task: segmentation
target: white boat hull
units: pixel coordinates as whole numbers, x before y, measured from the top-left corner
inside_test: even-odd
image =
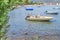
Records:
[[[26,20],[37,21],[48,21],[54,18],[52,17],[40,16],[41,17],[33,18],[35,17],[29,18],[31,17],[25,19],[28,19]]]
[[[47,14],[58,14],[58,12],[56,11],[46,11]]]

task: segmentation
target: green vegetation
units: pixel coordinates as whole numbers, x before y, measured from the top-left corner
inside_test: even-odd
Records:
[[[6,37],[2,37],[5,35],[7,29],[6,29],[8,25],[7,26],[8,15],[7,17],[8,9],[8,5],[7,7],[8,3],[8,0],[0,0],[0,39],[4,38]],[[4,30],[3,31],[3,29],[4,29]]]
[[[27,4],[28,3],[27,0],[23,1],[24,0],[0,0],[0,39],[3,40],[1,39],[5,40],[6,36],[5,38],[5,33],[6,35],[8,25],[7,24],[8,20],[8,16],[7,15],[9,11],[10,10],[14,8],[18,5]]]

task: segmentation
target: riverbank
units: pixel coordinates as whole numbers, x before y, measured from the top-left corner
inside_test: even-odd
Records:
[[[28,6],[60,6],[60,5],[54,5],[44,4],[38,5],[40,4],[34,4],[30,5],[29,4],[25,5],[18,5],[15,7],[19,8],[17,7]]]
[[[45,3],[41,4],[28,4],[20,5],[16,5],[12,6],[11,10],[12,9],[18,8],[24,6],[59,6],[60,6],[60,5],[58,5],[58,3],[55,4],[51,3]]]

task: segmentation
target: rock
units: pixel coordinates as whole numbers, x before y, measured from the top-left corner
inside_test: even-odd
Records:
[[[21,34],[28,35],[28,33],[26,32],[24,32]]]

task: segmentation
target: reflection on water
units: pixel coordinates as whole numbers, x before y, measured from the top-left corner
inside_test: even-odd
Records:
[[[48,13],[48,15],[45,13],[43,13],[47,10],[55,10],[53,8],[57,6],[43,6],[39,7],[35,6],[31,6],[34,10],[33,11],[29,11],[25,10],[27,6],[23,6],[25,7],[21,7],[12,11],[7,15],[10,16],[9,22],[8,23],[10,26],[8,31],[7,36],[27,36],[23,34],[26,32],[28,33],[28,35],[38,34],[41,35],[45,34],[44,35],[52,34],[50,35],[55,34],[60,34],[60,17],[59,19],[60,15],[60,14],[57,15],[49,15]],[[34,15],[40,15],[47,16],[45,15],[54,17],[53,20],[52,20],[49,22],[41,22],[33,21],[29,21],[25,20],[26,15],[30,13],[32,13]],[[59,11],[60,11],[60,10],[56,10],[60,13]]]

